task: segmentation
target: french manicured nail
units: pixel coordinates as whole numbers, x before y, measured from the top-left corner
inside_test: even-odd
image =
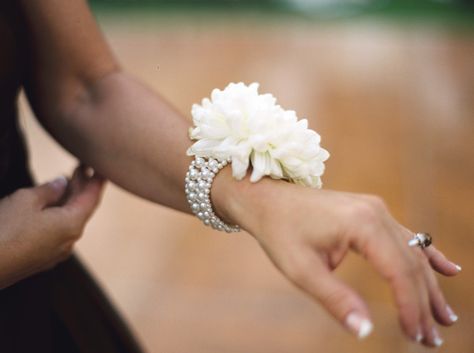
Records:
[[[65,187],[68,183],[68,182],[67,178],[63,176],[60,176],[58,177],[52,181],[50,183],[51,186],[56,189],[61,189]]]
[[[440,347],[443,343],[444,342],[442,338],[440,336],[436,328],[433,328],[433,343],[436,347]]]
[[[420,343],[423,339],[424,338],[422,333],[421,330],[422,329],[418,329],[415,337],[415,341],[418,343]]]
[[[446,306],[446,312],[447,310],[450,319],[453,323],[457,321],[458,320],[458,316],[457,316],[449,305]]]
[[[372,332],[373,328],[372,322],[358,313],[354,312],[348,315],[345,321],[346,325],[350,330],[356,334],[359,339],[363,339],[368,336]]]

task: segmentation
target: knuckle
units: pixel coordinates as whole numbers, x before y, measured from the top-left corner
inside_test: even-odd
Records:
[[[54,263],[56,264],[61,262],[65,260],[70,257],[73,251],[75,243],[75,239],[69,239],[65,241],[61,244],[61,245],[57,247],[55,259]]]
[[[333,291],[326,293],[321,299],[321,301],[326,304],[324,305],[330,308],[337,308],[340,310],[338,311],[346,312],[352,306],[345,292],[340,290],[333,290]]]
[[[76,240],[80,238],[83,232],[85,226],[85,222],[80,218],[75,215],[68,214],[67,217],[67,221],[64,222],[64,232],[68,235],[70,240],[71,239]]]
[[[74,224],[70,224],[68,231],[69,231],[69,238],[75,241],[79,239],[82,236],[83,232],[83,225],[78,223],[72,223]]]
[[[75,243],[72,241],[64,245],[59,258],[59,261],[63,261],[70,257],[73,251]]]
[[[375,207],[372,206],[369,202],[363,201],[356,201],[358,202],[353,202],[351,206],[349,207],[350,217],[353,221],[360,222],[367,224],[371,224],[376,223],[378,217],[378,213]]]
[[[304,286],[309,283],[309,278],[310,272],[307,267],[301,259],[296,258],[291,261],[289,265],[286,266],[286,271],[285,271],[291,280],[300,285]]]
[[[374,208],[380,210],[385,210],[387,207],[385,202],[382,197],[381,197],[377,195],[373,195],[369,194],[371,195],[364,195],[365,200]]]

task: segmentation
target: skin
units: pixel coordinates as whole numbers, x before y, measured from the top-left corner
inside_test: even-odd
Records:
[[[53,0],[19,1],[28,27],[30,56],[25,91],[37,118],[45,128],[62,146],[95,171],[128,191],[159,204],[190,213],[183,189],[183,181],[191,159],[184,154],[190,144],[187,134],[189,122],[158,95],[122,71],[103,38],[83,0]],[[391,287],[398,309],[401,327],[409,339],[415,340],[417,334],[422,334],[424,345],[435,346],[437,336],[435,323],[451,325],[450,313],[432,270],[451,277],[460,271],[432,246],[424,250],[408,248],[407,242],[414,234],[393,219],[382,200],[376,196],[311,189],[267,178],[253,185],[249,180],[235,181],[231,176],[229,168],[224,168],[215,179],[211,195],[215,210],[227,222],[239,225],[253,236],[283,275],[326,308],[331,315],[349,330],[358,331],[346,322],[349,314],[356,313],[362,318],[371,319],[368,307],[355,290],[332,274],[349,251],[355,251],[371,263]],[[98,179],[76,176],[72,178],[70,191],[56,190],[49,184],[17,192],[0,202],[1,265],[0,282],[5,286],[36,272],[49,268],[66,257],[100,198],[101,183]],[[27,215],[27,222],[21,222],[13,216],[19,211]],[[67,228],[68,224],[75,224],[74,230]]]
[[[79,238],[87,221],[99,203],[104,179],[97,175],[89,177],[85,172],[85,168],[78,167],[69,181],[64,177],[60,177],[51,182],[35,187],[20,189],[8,196],[0,200],[0,250],[1,254],[0,263],[0,288],[4,288],[35,273],[50,269],[70,256],[74,244]]]

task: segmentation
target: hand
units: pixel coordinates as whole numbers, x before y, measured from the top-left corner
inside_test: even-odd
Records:
[[[87,221],[98,204],[104,180],[98,176],[87,177],[85,167],[79,167],[75,171],[70,182],[64,177],[60,177],[51,182],[36,187],[21,189],[0,200],[0,288],[3,288],[31,275],[49,269],[70,256],[74,244],[79,238]]]
[[[431,246],[423,250],[408,247],[407,242],[414,234],[402,226],[392,217],[381,199],[375,196],[311,189],[288,183],[267,178],[251,185],[248,179],[238,182],[231,180],[229,168],[224,168],[214,182],[212,196],[216,211],[228,222],[240,225],[254,236],[275,265],[290,281],[316,299],[342,324],[361,338],[367,336],[372,330],[370,314],[365,301],[349,286],[331,273],[341,262],[350,249],[365,257],[391,286],[398,309],[401,326],[408,337],[429,346],[438,346],[443,344],[434,324],[434,320],[443,325],[451,325],[457,318],[448,305],[439,287],[432,269],[448,276],[456,275],[460,271],[460,267],[447,260],[443,254]]]

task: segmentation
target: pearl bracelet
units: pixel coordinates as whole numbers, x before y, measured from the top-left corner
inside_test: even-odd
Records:
[[[213,210],[210,198],[210,192],[214,178],[221,169],[231,162],[231,158],[220,161],[216,159],[200,157],[196,156],[190,165],[185,178],[185,191],[187,199],[192,211],[198,218],[202,220],[204,224],[220,231],[224,231],[229,233],[234,232],[239,232],[241,228],[237,225],[229,225],[224,222],[217,216]]]

